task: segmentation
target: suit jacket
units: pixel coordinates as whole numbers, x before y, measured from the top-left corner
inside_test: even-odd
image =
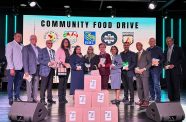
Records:
[[[169,50],[166,50],[164,54],[166,58],[165,59],[165,64],[164,62],[165,66],[167,63],[175,65],[174,66],[174,68],[172,70],[177,74],[182,74],[182,66],[181,65],[184,58],[184,54],[181,48],[175,45],[174,45],[171,56],[170,62],[167,61],[167,51]]]
[[[107,53],[103,54],[105,55],[99,55],[99,61],[101,57],[102,58],[106,58],[105,65],[105,67],[100,67],[99,69],[100,75],[110,75],[110,66],[112,62],[111,61],[110,55]]]
[[[22,50],[23,46],[22,44],[18,44],[14,39],[11,43],[10,41],[6,46],[6,49],[5,54],[7,62],[7,68],[5,69],[10,69],[21,70],[23,68],[22,55]]]
[[[50,58],[47,48],[43,48],[40,52],[38,57],[40,65],[40,69],[39,73],[41,77],[42,76],[47,77],[49,74],[51,70],[51,69],[48,65],[49,61],[50,63]],[[53,49],[52,51],[53,55],[55,55],[55,51]]]
[[[24,72],[28,72],[30,74],[35,74],[37,69],[38,58],[37,57],[31,44],[24,46],[22,50],[22,56],[23,62]],[[38,55],[41,50],[39,47],[38,47],[36,47],[38,51]]]
[[[110,72],[111,74],[120,73],[121,74],[122,60],[120,55],[115,55],[117,56],[114,56],[112,60],[112,64],[114,64],[115,65],[113,69],[112,68]]]
[[[136,59],[136,54],[134,52],[130,51],[126,52],[128,53],[121,52],[120,54],[122,59],[122,62],[128,62],[129,64],[129,68],[128,66],[129,70],[128,71],[122,70],[122,73],[126,73],[128,77],[132,77],[136,74],[134,74],[134,70],[136,66],[136,62],[137,64]]]
[[[148,51],[143,50],[142,54],[141,55],[139,61],[137,57],[137,67],[141,68],[139,69],[146,68],[146,70],[141,74],[136,74],[137,78],[138,76],[143,77],[149,77],[149,68],[150,68],[152,64],[152,60],[150,52]]]

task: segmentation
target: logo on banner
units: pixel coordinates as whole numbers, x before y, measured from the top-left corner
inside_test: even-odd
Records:
[[[123,43],[128,42],[130,44],[132,44],[134,41],[134,32],[123,32],[122,35],[122,41]]]
[[[44,36],[44,40],[51,40],[53,43],[57,41],[59,38],[58,34],[54,31],[47,31]]]
[[[104,32],[101,37],[102,42],[109,46],[114,45],[117,41],[117,36],[114,32],[110,31],[106,31],[108,32]]]
[[[84,31],[84,44],[87,45],[95,45],[96,43],[96,32],[92,31]]]
[[[65,38],[69,39],[70,43],[73,44],[77,42],[78,35],[77,31],[64,31],[63,36]]]

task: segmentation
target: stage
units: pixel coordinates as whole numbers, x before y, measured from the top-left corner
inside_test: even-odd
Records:
[[[135,105],[133,106],[129,106],[125,105],[121,102],[119,106],[119,122],[154,122],[146,117],[145,111],[147,110],[143,109],[142,109]],[[57,103],[52,105],[47,105],[47,108],[49,112],[47,117],[41,122],[65,122],[65,105],[59,104],[58,101],[58,96],[57,89],[54,89],[53,92],[53,96]],[[8,102],[7,92],[3,91],[0,91],[0,122],[10,122],[10,120],[8,118],[8,113],[10,109]],[[181,103],[185,113],[186,113],[186,90],[182,91],[181,92]],[[162,100],[163,102],[168,100],[167,96],[167,92],[164,90],[162,90]],[[73,104],[72,96],[69,95],[69,90],[67,90],[67,100],[70,102],[67,104]],[[109,89],[110,96],[110,100],[114,99],[114,91],[110,90]],[[21,94],[21,98],[24,100],[26,100],[26,93],[24,90]],[[135,101],[137,101],[138,100],[137,93],[135,90]],[[123,90],[120,97],[121,98],[123,98]],[[185,120],[182,122],[186,122],[186,118]]]

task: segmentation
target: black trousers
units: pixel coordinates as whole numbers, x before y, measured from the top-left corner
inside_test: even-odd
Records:
[[[167,85],[168,93],[168,97],[170,101],[180,101],[180,79],[181,75],[180,75],[173,69],[170,69],[166,70],[166,77]]]
[[[127,74],[122,72],[121,76],[124,89],[124,99],[128,100],[128,90],[130,93],[130,101],[134,101],[134,92],[133,81],[133,77],[128,77]]]
[[[41,101],[44,101],[45,99],[45,93],[47,89],[47,98],[48,100],[52,100],[52,87],[53,81],[54,71],[52,68],[48,76],[47,77],[41,76],[41,84],[40,95]]]
[[[59,102],[60,101],[62,101],[66,99],[66,96],[67,82],[69,76],[70,70],[71,69],[67,69],[67,75],[65,76],[58,76],[59,78],[58,91]]]

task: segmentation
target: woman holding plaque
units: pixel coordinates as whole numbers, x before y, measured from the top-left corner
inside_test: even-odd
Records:
[[[99,57],[99,61],[98,66],[101,77],[101,88],[104,89],[108,89],[108,84],[110,72],[111,59],[109,54],[105,52],[107,51],[105,51],[106,49],[106,44],[104,43],[100,43],[99,46],[100,53]]]
[[[84,87],[84,62],[85,64],[84,59],[81,53],[81,48],[80,46],[76,46],[74,49],[74,51],[72,55],[70,57],[71,74],[71,78],[70,91],[70,95],[74,95],[74,91],[77,89],[83,89]]]
[[[70,54],[70,41],[66,38],[64,38],[61,43],[61,45],[59,49],[57,50],[56,54],[56,58],[55,60],[57,61],[58,67],[57,73],[59,78],[58,92],[59,102],[62,103],[67,103],[68,101],[66,99],[66,92],[67,82],[70,70],[70,66],[69,61],[71,52]]]
[[[94,54],[94,50],[92,46],[89,46],[87,52],[88,53],[84,56],[85,62],[85,74],[89,74],[89,72],[93,70],[97,70],[98,69],[99,57],[98,55]]]
[[[110,70],[111,74],[110,72],[111,82],[111,89],[114,89],[115,91],[115,100],[110,101],[114,104],[119,104],[120,102],[119,98],[120,94],[121,78],[121,74],[122,60],[120,55],[118,55],[118,48],[116,46],[112,46],[110,52],[111,50],[112,57],[111,55],[112,59],[111,57],[112,61],[112,63],[110,67],[111,71]]]

